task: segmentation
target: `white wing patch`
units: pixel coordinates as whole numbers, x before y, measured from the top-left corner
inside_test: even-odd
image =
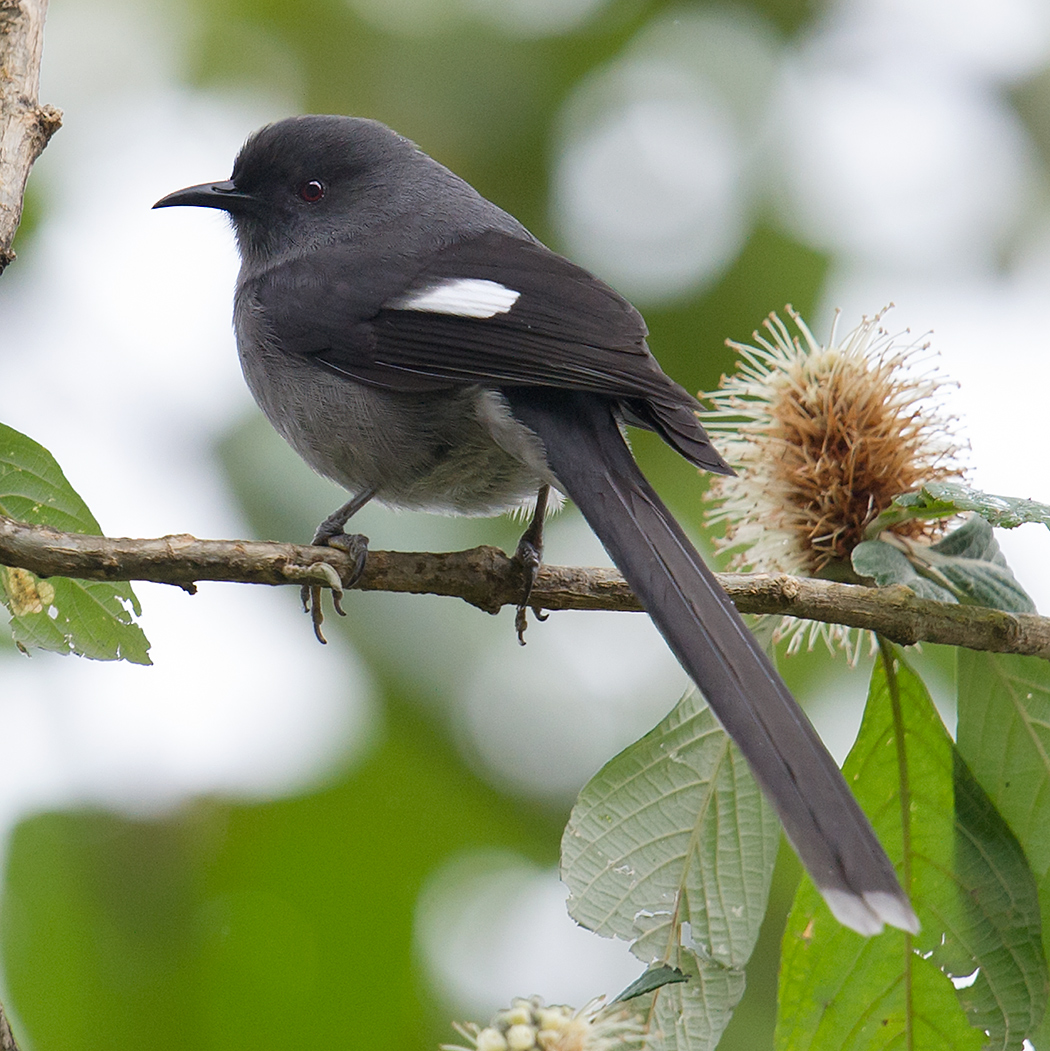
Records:
[[[389,301],[386,306],[391,308],[443,314],[462,317],[484,319],[508,312],[520,297],[521,293],[494,281],[483,279],[453,278],[421,290],[413,291]]]

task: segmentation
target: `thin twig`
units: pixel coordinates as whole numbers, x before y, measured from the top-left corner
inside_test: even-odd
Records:
[[[24,191],[30,170],[51,137],[61,124],[61,112],[53,107],[38,104],[39,78],[47,0],[0,0],[0,274],[14,258],[12,246],[22,213]]]
[[[185,534],[151,539],[122,539],[65,533],[0,517],[0,564],[28,570],[40,576],[66,576],[95,580],[145,580],[187,587],[201,580],[270,584],[331,584],[333,571],[345,582],[353,570],[354,561],[336,549],[260,541],[201,540]],[[919,598],[906,587],[872,588],[827,581],[760,574],[722,574],[717,577],[741,612],[792,616],[873,630],[904,646],[921,641],[1050,658],[1050,620],[1031,614],[1016,614],[975,606],[946,604]],[[521,566],[495,547],[481,547],[450,553],[372,551],[356,589],[459,597],[489,613],[520,602],[523,584]],[[529,603],[548,610],[641,610],[638,601],[616,570],[542,566]]]

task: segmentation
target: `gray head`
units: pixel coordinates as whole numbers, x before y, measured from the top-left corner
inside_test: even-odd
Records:
[[[465,214],[499,211],[407,139],[378,122],[361,118],[310,115],[291,118],[270,124],[251,135],[237,156],[230,180],[192,186],[163,197],[154,207],[192,205],[224,209],[232,218],[244,263],[260,263],[353,237],[382,226],[398,225],[403,235],[410,230],[443,225],[443,218],[454,214],[461,228]]]

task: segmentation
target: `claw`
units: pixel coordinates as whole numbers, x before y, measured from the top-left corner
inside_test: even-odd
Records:
[[[354,585],[365,571],[365,564],[368,560],[368,537],[358,533],[345,533],[343,528],[354,513],[362,509],[375,493],[371,488],[360,493],[324,520],[313,535],[312,543],[317,547],[330,548],[347,553],[355,562],[345,582],[335,571],[335,567],[326,562],[314,562],[309,572],[322,583],[304,584],[300,593],[303,603],[303,611],[309,615],[317,641],[325,645],[328,641],[320,628],[326,618],[322,606],[322,593],[326,587],[332,594],[332,605],[339,616],[346,617],[343,607],[343,590]]]
[[[334,607],[339,614],[346,616],[341,606],[343,591],[343,583],[333,566],[325,562],[317,562],[310,567],[310,574],[324,583],[302,585],[300,594],[304,612],[310,613],[315,635],[322,644],[328,643],[321,629],[324,618],[322,604],[323,591],[327,588],[332,594]],[[363,568],[364,559],[362,556],[348,585],[350,586],[357,581]]]
[[[338,574],[326,563],[317,563],[335,574],[339,587],[333,587],[333,590],[338,590],[342,587],[351,588],[361,579],[367,560],[369,538],[361,534],[352,534],[340,533],[329,538],[326,545],[344,552],[354,560],[354,564],[345,583],[338,578]]]
[[[515,630],[518,638],[519,644],[523,646],[526,644],[524,634],[527,628],[527,606],[520,606],[516,608],[515,619]]]
[[[543,485],[539,490],[535,509],[528,528],[519,541],[514,558],[522,567],[524,579],[524,586],[522,599],[516,610],[515,627],[519,643],[525,645],[524,635],[527,627],[527,611],[530,606],[530,600],[542,562],[543,540],[543,525],[549,493],[549,486]],[[542,621],[548,618],[538,607],[531,607],[538,620]]]
[[[310,604],[308,610],[310,614],[315,636],[322,645],[326,645],[327,641],[321,629],[324,618],[322,606],[322,588],[317,585],[312,585],[307,588],[310,598]]]

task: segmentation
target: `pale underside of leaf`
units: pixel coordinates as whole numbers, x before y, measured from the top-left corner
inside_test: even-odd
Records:
[[[651,1045],[665,1051],[704,1051],[714,1048],[744,988],[743,967],[752,952],[767,902],[769,881],[779,839],[779,825],[744,762],[694,688],[656,729],[608,763],[581,792],[562,841],[562,876],[570,891],[569,910],[575,920],[590,929],[631,942],[632,952],[648,964],[655,961],[681,968],[692,980],[657,990],[648,1017]]]

